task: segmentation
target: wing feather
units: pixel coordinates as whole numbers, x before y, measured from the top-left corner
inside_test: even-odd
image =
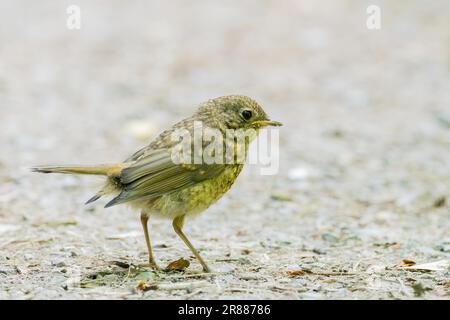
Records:
[[[222,164],[201,164],[197,165],[191,164],[175,164],[172,160],[170,152],[164,149],[154,150],[151,149],[141,153],[141,157],[129,166],[121,171],[120,180],[123,186],[122,192],[115,198],[109,202],[106,206],[107,207],[139,199],[156,197],[173,192],[186,187],[191,186],[199,182],[216,177],[225,170],[226,165]]]

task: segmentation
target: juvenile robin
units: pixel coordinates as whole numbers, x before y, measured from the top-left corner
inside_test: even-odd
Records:
[[[183,232],[185,218],[201,213],[223,196],[231,187],[240,173],[244,164],[241,160],[246,157],[249,143],[258,135],[260,129],[269,126],[282,126],[279,122],[271,121],[258,103],[246,96],[232,95],[209,100],[201,104],[192,116],[181,121],[162,133],[147,146],[137,152],[123,162],[109,165],[83,166],[43,166],[31,168],[34,172],[50,173],[100,175],[107,177],[103,188],[86,203],[91,203],[106,195],[114,195],[113,199],[106,204],[105,208],[125,203],[141,212],[141,220],[149,256],[149,267],[158,269],[153,255],[148,228],[148,219],[153,216],[160,216],[172,220],[174,230],[189,248],[202,266],[205,273],[211,270]],[[208,141],[202,140],[200,144],[200,153],[196,148],[194,139],[190,140],[188,155],[181,159],[189,161],[175,161],[174,150],[179,150],[180,140],[174,138],[174,133],[180,131],[194,136],[199,123],[205,128],[213,129],[220,136],[215,136],[216,147],[223,145],[219,148],[209,148],[209,152],[202,153]],[[236,138],[240,135],[230,136],[230,132],[239,130],[250,133],[243,139]],[[206,156],[210,156],[221,161],[207,161]],[[193,159],[201,153],[200,162]],[[224,139],[216,144],[221,135]],[[240,157],[240,152],[244,152],[244,157]],[[223,151],[223,156],[216,153]]]

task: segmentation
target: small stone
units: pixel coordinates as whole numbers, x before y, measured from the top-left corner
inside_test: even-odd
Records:
[[[436,250],[447,253],[450,253],[450,243],[444,243],[437,245],[435,248]]]
[[[437,208],[445,207],[447,203],[447,200],[445,196],[442,196],[438,198],[434,201],[433,205],[436,209]]]
[[[331,243],[335,243],[338,242],[338,238],[335,236],[329,233],[325,233],[322,235],[322,239],[326,241]]]
[[[326,251],[320,248],[315,248],[311,251],[313,252],[320,255],[325,255],[326,253]]]
[[[66,265],[64,261],[56,260],[51,262],[52,266],[59,267],[65,267]]]
[[[271,195],[271,199],[275,201],[285,202],[289,202],[293,200],[291,196],[287,194],[281,193],[274,193]]]
[[[33,260],[34,259],[34,255],[29,253],[25,253],[27,254],[24,254],[24,259],[27,261]]]

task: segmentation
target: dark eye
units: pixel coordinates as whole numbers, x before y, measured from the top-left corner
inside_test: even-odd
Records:
[[[244,110],[242,113],[242,117],[246,120],[250,120],[252,117],[252,112],[249,110]]]

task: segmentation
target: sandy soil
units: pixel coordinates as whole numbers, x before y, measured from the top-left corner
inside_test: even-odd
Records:
[[[82,30],[66,29],[66,1],[2,1],[0,12],[0,299],[203,299],[207,298],[308,299],[449,299],[450,219],[450,42],[449,1],[376,1],[382,8],[382,30],[373,31],[366,29],[366,7],[373,2],[355,1],[256,1],[228,1],[222,7],[210,1],[161,1],[155,2],[125,1],[76,1],[82,9]],[[150,141],[159,131],[193,112],[196,105],[206,99],[233,93],[249,95],[259,101],[273,118],[286,123],[280,132],[280,171],[276,176],[260,176],[258,166],[247,167],[232,190],[202,216],[186,223],[186,232],[217,273],[203,276],[199,265],[173,232],[169,221],[152,221],[151,231],[156,255],[162,266],[183,256],[192,264],[185,273],[155,273],[138,266],[147,259],[138,214],[124,206],[103,210],[104,200],[89,206],[82,205],[96,190],[99,180],[88,177],[53,176],[33,174],[27,169],[33,165],[55,163],[100,163],[120,161]],[[422,271],[401,266],[405,258],[419,265],[430,263]]]

